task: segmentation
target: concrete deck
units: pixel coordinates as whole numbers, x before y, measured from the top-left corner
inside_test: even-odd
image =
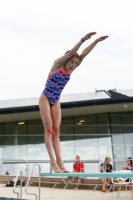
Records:
[[[112,200],[112,192],[109,192],[103,193],[100,191],[85,190],[81,189],[77,190],[71,189],[61,189],[41,187],[41,200],[46,200],[44,199],[51,200],[108,200]],[[3,187],[3,185],[0,185],[0,197],[17,198],[17,195],[13,193],[13,188],[11,187]],[[126,191],[121,191],[120,194],[120,200],[130,200],[132,199],[131,196],[129,189],[126,194]],[[35,196],[33,196],[25,194],[25,187],[23,187],[23,193],[22,198],[25,199],[30,199],[34,200],[35,198]],[[28,192],[35,193],[38,195],[38,187],[36,187],[32,186],[28,188]],[[117,192],[115,192],[114,195],[114,200],[118,199],[117,198]],[[16,188],[16,191],[20,192],[20,188]]]

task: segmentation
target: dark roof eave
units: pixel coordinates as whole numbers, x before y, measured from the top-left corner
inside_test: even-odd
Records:
[[[107,105],[125,103],[133,103],[133,98],[123,99],[118,99],[116,100],[115,98],[115,100],[111,98],[110,99],[106,99],[90,100],[80,101],[72,102],[62,103],[61,106],[62,109],[70,108],[79,107],[91,106],[102,105],[100,106],[104,105]]]
[[[91,100],[77,101],[61,103],[61,108],[64,109],[71,108],[82,107],[91,106],[102,105],[100,106],[105,105],[107,105],[123,103],[133,103],[133,97],[129,97],[131,98],[123,99],[116,99],[118,100],[110,98],[108,99],[103,99]],[[15,113],[30,112],[34,112],[39,111],[39,106],[37,105],[33,105],[31,106],[23,106],[19,107],[5,108],[0,109],[0,114],[11,114]]]

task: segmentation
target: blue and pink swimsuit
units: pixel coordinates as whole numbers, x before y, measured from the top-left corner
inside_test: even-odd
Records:
[[[58,70],[53,74],[49,74],[45,87],[42,93],[43,94],[48,98],[50,106],[51,107],[59,100],[61,93],[63,89],[69,80],[70,78],[70,74],[72,73],[68,72],[64,72],[63,68],[61,68]]]

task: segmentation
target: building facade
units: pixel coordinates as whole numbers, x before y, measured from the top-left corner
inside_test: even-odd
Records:
[[[61,134],[60,138],[61,142],[61,147],[63,160],[69,160],[74,159],[76,154],[80,155],[81,159],[85,160],[96,159],[103,159],[108,155],[115,159],[125,159],[128,157],[133,157],[133,91],[116,91],[110,90],[108,91],[96,91],[95,93],[91,93],[67,95],[61,96],[62,117],[62,121],[60,129]],[[16,160],[20,159],[25,160],[49,160],[48,154],[44,142],[44,132],[42,123],[39,112],[38,102],[38,98],[34,98],[30,99],[25,99],[6,101],[0,101],[0,160]]]

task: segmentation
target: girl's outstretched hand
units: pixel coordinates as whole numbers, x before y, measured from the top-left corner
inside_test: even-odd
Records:
[[[82,38],[84,41],[90,39],[92,35],[95,35],[97,33],[95,32],[91,32],[87,34]]]
[[[110,36],[101,36],[101,37],[96,39],[97,42],[103,41],[104,40]]]

